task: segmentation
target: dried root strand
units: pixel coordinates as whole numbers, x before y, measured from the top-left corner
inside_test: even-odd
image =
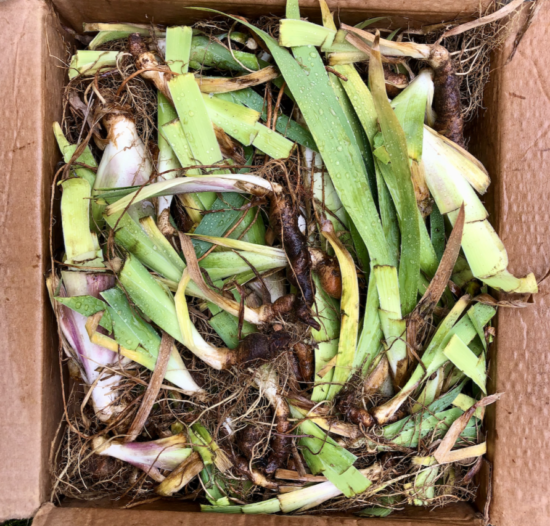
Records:
[[[111,478],[120,468],[120,462],[111,457],[102,457],[95,455],[86,460],[85,469],[91,473],[92,478],[100,481]]]

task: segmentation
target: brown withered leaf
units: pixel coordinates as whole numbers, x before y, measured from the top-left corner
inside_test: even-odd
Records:
[[[464,204],[460,209],[459,213],[436,273],[423,296],[407,320],[407,340],[408,348],[413,350],[417,348],[417,338],[422,335],[426,321],[432,314],[435,307],[439,301],[447,286],[460,251],[465,219]]]
[[[139,409],[131,426],[123,442],[131,442],[135,440],[141,432],[148,418],[152,408],[155,402],[167,370],[168,362],[171,354],[171,350],[175,340],[170,336],[163,332],[156,365]]]
[[[504,299],[498,300],[494,298],[488,294],[480,294],[473,299],[473,301],[488,305],[495,307],[516,308],[524,308],[530,306],[532,303],[518,299]]]
[[[434,456],[439,463],[445,463],[447,456],[455,444],[458,438],[464,430],[470,419],[478,407],[484,407],[493,403],[500,399],[503,393],[498,393],[485,397],[477,402],[469,409],[460,416],[451,426],[435,452]]]

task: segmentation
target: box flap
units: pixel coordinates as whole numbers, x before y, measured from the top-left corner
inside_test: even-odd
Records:
[[[488,168],[493,180],[493,197],[495,211],[491,210],[491,218],[507,249],[510,262],[509,270],[520,277],[533,270],[538,281],[548,276],[550,265],[550,224],[548,217],[550,198],[550,52],[550,3],[541,1],[541,9],[523,38],[512,61],[505,65],[513,45],[513,37],[491,65],[494,73],[486,92],[485,104],[488,110],[478,124],[470,149]],[[497,354],[491,362],[493,392],[504,392],[502,399],[487,412],[490,448],[488,456],[493,465],[492,499],[490,509],[490,521],[493,526],[515,526],[519,524],[541,526],[550,524],[550,495],[548,488],[550,461],[548,413],[550,405],[550,354],[549,350],[550,326],[549,280],[545,279],[539,286],[541,291],[535,296],[533,305],[523,309],[500,308],[497,323]]]
[[[0,46],[4,54],[0,82],[0,91],[3,99],[0,108],[0,165],[2,169],[2,184],[0,188],[0,299],[0,370],[2,374],[0,385],[0,420],[1,424],[0,459],[0,519],[31,516],[45,499],[49,479],[48,460],[50,445],[59,419],[61,398],[57,380],[59,368],[54,342],[46,329],[51,316],[44,284],[44,273],[48,265],[47,236],[50,176],[57,160],[50,128],[55,113],[60,111],[60,73],[53,60],[46,60],[50,53],[62,57],[62,52],[56,47],[60,38],[48,38],[48,32],[54,27],[46,3],[35,0],[9,0],[0,4],[2,19]]]

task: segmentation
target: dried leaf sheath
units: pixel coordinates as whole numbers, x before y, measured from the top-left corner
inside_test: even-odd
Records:
[[[161,384],[166,374],[167,368],[174,339],[169,336],[165,333],[163,334],[156,365],[153,375],[144,396],[139,410],[124,440],[126,442],[133,442],[142,431],[146,421],[149,417],[150,412],[159,392]]]
[[[457,260],[460,250],[463,233],[465,217],[464,205],[462,204],[453,229],[437,271],[428,288],[407,320],[407,343],[414,349],[418,348],[418,339],[422,337],[424,326],[431,317],[434,309],[444,292],[446,288]]]

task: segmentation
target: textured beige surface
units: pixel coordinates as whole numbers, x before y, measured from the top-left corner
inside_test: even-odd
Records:
[[[60,109],[59,91],[62,84],[60,71],[49,57],[50,53],[60,55],[59,39],[52,29],[53,23],[45,3],[35,0],[10,0],[0,3],[0,46],[3,51],[2,73],[0,77],[0,168],[1,172],[0,199],[0,358],[0,484],[0,519],[29,516],[44,502],[49,481],[47,461],[53,433],[59,421],[61,400],[59,388],[57,356],[50,325],[51,316],[44,284],[44,274],[48,264],[47,234],[50,180],[57,160],[50,125]]]
[[[497,229],[508,251],[511,271],[521,276],[532,270],[539,281],[550,272],[550,86],[548,81],[550,68],[550,2],[544,2],[542,9],[523,39],[513,60],[503,68],[504,63],[509,54],[511,42],[499,56],[494,80],[490,87],[489,112],[492,116],[484,124],[498,124],[498,136],[490,138],[480,134],[490,147],[485,153],[492,158],[489,169],[493,179]],[[550,470],[550,426],[548,420],[550,405],[550,325],[549,284],[547,280],[542,283],[534,304],[526,309],[501,309],[498,314],[497,353],[492,365],[494,390],[506,394],[492,409],[494,430],[490,435],[490,457],[493,463],[493,495],[490,518],[493,526],[511,526],[520,525],[545,526],[550,524],[550,493],[548,489]]]

